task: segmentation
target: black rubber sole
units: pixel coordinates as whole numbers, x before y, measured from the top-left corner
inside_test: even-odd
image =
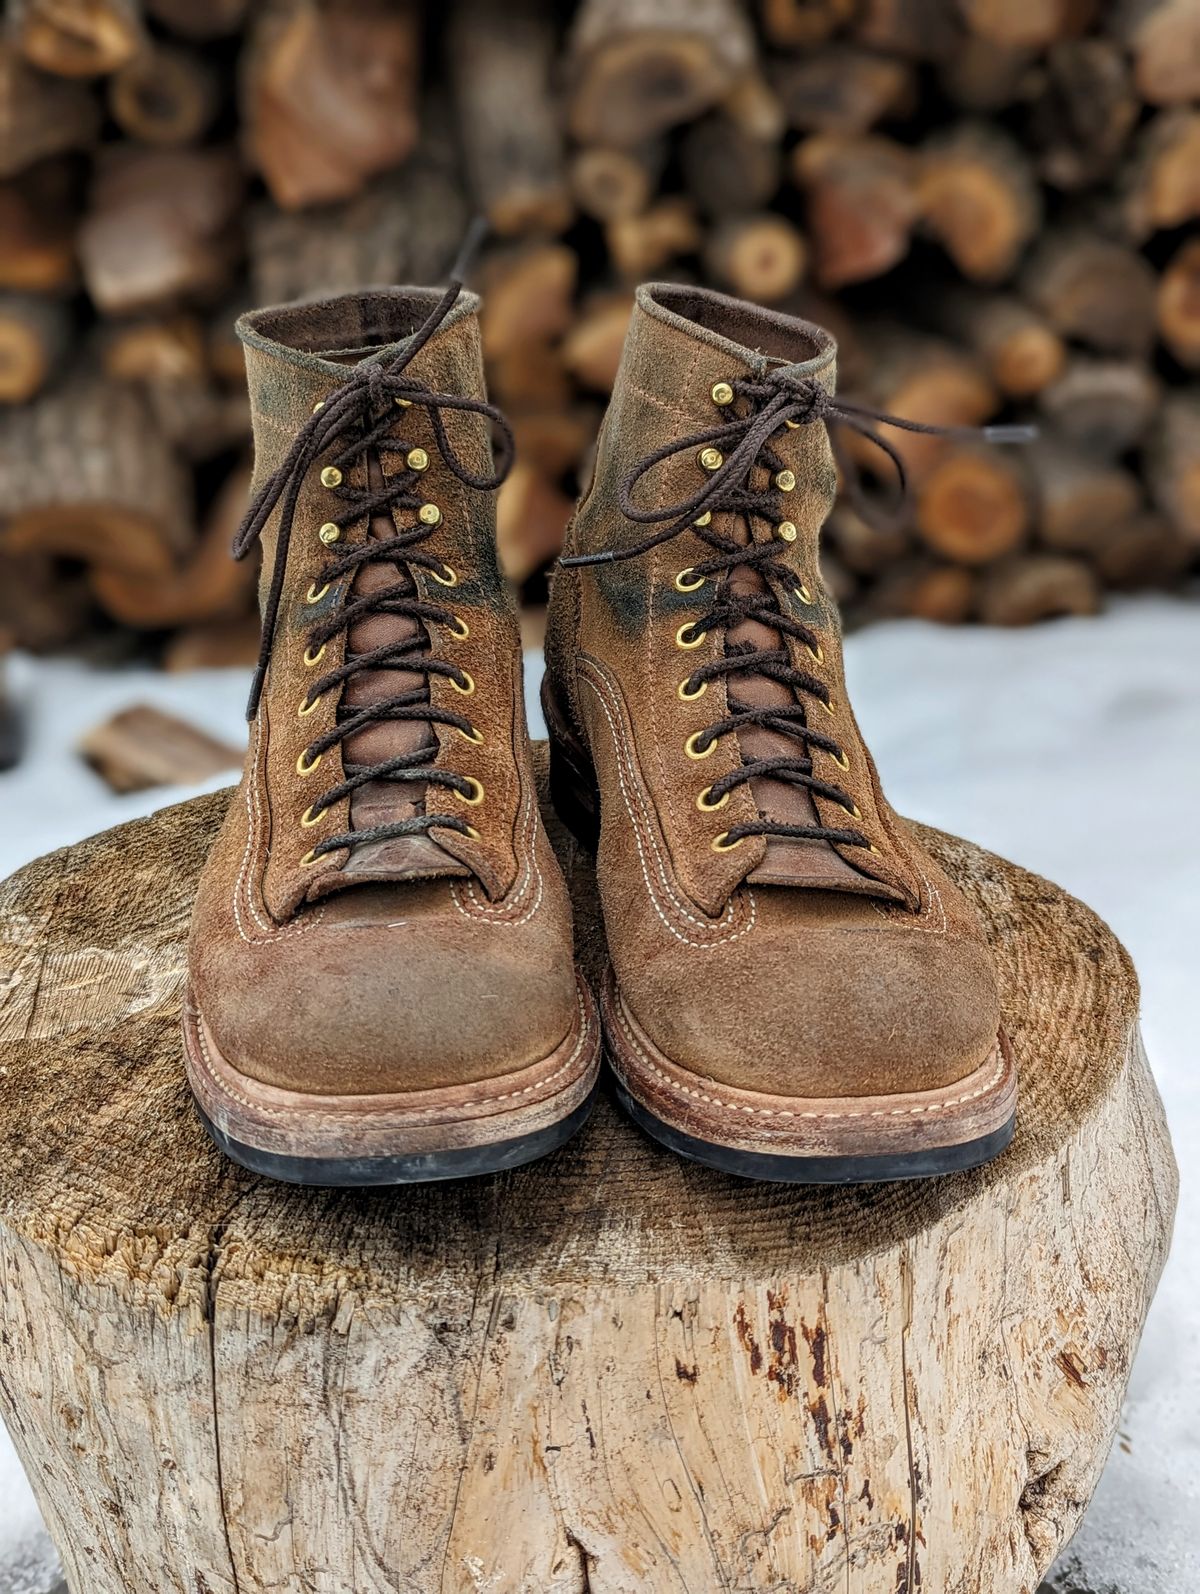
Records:
[[[444,1181],[483,1176],[522,1166],[558,1149],[583,1127],[593,1108],[597,1092],[594,1086],[586,1099],[567,1117],[533,1133],[485,1145],[418,1154],[355,1158],[304,1158],[269,1152],[241,1142],[217,1128],[197,1102],[196,1109],[214,1143],[233,1161],[253,1172],[284,1183],[329,1188],[366,1188]]]
[[[1015,1114],[1001,1128],[972,1141],[900,1155],[834,1156],[801,1157],[747,1152],[694,1138],[668,1125],[636,1100],[618,1077],[617,1090],[622,1107],[644,1132],[681,1157],[741,1178],[778,1183],[837,1185],[895,1182],[935,1177],[975,1168],[993,1159],[1009,1145],[1015,1132]]]

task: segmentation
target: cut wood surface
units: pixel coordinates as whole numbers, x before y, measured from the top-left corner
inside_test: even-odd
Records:
[[[79,745],[80,754],[114,792],[127,793],[163,786],[197,783],[241,764],[243,750],[221,742],[191,724],[150,705],[137,705],[124,709],[86,733]]]
[[[99,1594],[300,1588],[431,1594],[689,1594],[721,1588],[811,1594],[1030,1594],[1083,1513],[1113,1438],[1139,1333],[1169,1240],[1177,1182],[1162,1111],[1136,1032],[1137,986],[1127,957],[1102,922],[1054,886],[947,835],[922,833],[990,926],[1022,1089],[1013,1147],[985,1170],[914,1185],[812,1189],[741,1182],[681,1161],[641,1137],[605,1097],[582,1135],[550,1160],[494,1178],[363,1195],[272,1186],[225,1162],[205,1137],[186,1090],[178,1051],[185,939],[195,877],[229,798],[222,792],[105,834],[25,868],[0,897],[0,1323],[6,1342],[0,1405],[74,1589]],[[593,976],[604,959],[590,864],[557,835],[577,903],[579,951]]]

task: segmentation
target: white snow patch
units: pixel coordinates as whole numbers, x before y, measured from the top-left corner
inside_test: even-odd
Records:
[[[1149,598],[1121,603],[1100,619],[1068,620],[1027,630],[943,629],[913,621],[882,625],[849,638],[846,651],[851,695],[890,795],[899,810],[965,836],[1058,882],[1102,913],[1131,950],[1143,982],[1145,1038],[1181,1153],[1200,1132],[1200,1070],[1196,1066],[1192,993],[1200,971],[1200,853],[1195,840],[1200,809],[1200,609],[1180,600]],[[1174,1246],[1135,1367],[1121,1434],[1093,1505],[1062,1567],[1061,1586],[1102,1594],[1178,1594],[1200,1586],[1200,1557],[1193,1528],[1200,1510],[1200,1185],[1187,1161]],[[6,821],[0,832],[0,876],[44,851],[219,784],[116,798],[77,759],[72,749],[80,733],[116,709],[142,700],[175,711],[236,744],[244,740],[245,673],[231,670],[170,677],[143,670],[93,672],[70,662],[19,660],[13,674],[17,694],[30,704],[30,742],[21,767],[0,779]],[[51,1594],[56,1576],[20,1466],[0,1432],[0,1594]],[[544,734],[535,693],[540,666],[531,659],[526,688],[532,733]]]

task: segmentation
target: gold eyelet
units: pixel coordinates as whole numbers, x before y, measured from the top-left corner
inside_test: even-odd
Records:
[[[796,477],[790,469],[785,469],[778,472],[774,479],[774,484],[779,491],[789,493],[795,489],[796,483]]]
[[[312,772],[320,765],[323,755],[319,754],[309,762],[307,756],[309,750],[305,749],[297,758],[295,767],[298,774],[307,775]]]
[[[698,456],[698,462],[703,469],[709,472],[716,472],[724,463],[724,455],[717,448],[709,446],[701,450]]]
[[[727,790],[716,802],[707,801],[712,790],[711,785],[702,790],[698,795],[695,801],[697,808],[704,812],[716,811],[726,806],[730,798],[730,794]]]
[[[472,676],[465,670],[461,672],[466,684],[462,684],[453,676],[449,677],[451,686],[462,695],[471,695],[475,690],[475,682]]]
[[[304,664],[311,668],[316,666],[326,653],[327,644],[323,642],[315,652],[310,648],[306,648],[303,657]]]
[[[331,489],[341,485],[343,480],[343,473],[337,466],[325,466],[320,473],[320,480],[322,485]]]
[[[397,407],[404,408],[412,407],[412,401],[404,398],[397,397],[394,401]]]
[[[785,423],[787,429],[792,430],[800,429],[801,422],[789,419]]]
[[[873,844],[869,844],[868,849],[870,853],[876,856],[882,856],[880,849]]]
[[[454,569],[447,564],[443,564],[444,575],[432,569],[428,572],[433,580],[444,586],[452,587],[458,584],[458,576]]]
[[[830,753],[831,757],[843,771],[848,771],[850,766],[850,760],[848,755],[842,749],[837,753]]]
[[[455,616],[452,623],[448,624],[447,628],[452,636],[460,640],[464,640],[469,637],[470,633],[467,623],[459,617]]]
[[[727,382],[722,381],[715,383],[711,389],[711,397],[714,403],[719,406],[726,406],[732,403],[735,395],[732,386]]]
[[[796,525],[790,521],[783,521],[775,527],[775,534],[778,539],[786,543],[795,543],[798,533]]]
[[[325,406],[326,400],[322,399],[315,402],[312,407],[312,413],[315,414],[319,413]]]
[[[319,862],[322,855],[318,855],[314,849],[310,849],[300,860],[301,866],[308,866]]]
[[[697,528],[702,528],[707,526],[712,522],[712,511],[706,511],[692,523]]]
[[[708,684],[707,680],[702,680],[696,690],[689,692],[686,688],[691,677],[687,677],[679,685],[676,692],[682,701],[693,701],[702,696],[707,689]]]
[[[311,804],[301,818],[301,825],[307,828],[317,825],[326,817],[329,811],[328,807],[323,807],[314,812],[314,808]]]
[[[429,466],[429,456],[423,448],[415,447],[409,451],[406,457],[406,464],[411,470],[422,472]]]
[[[684,640],[683,632],[694,629],[692,622],[687,621],[680,626],[675,635],[675,644],[682,649],[693,649],[702,645],[705,639],[705,634],[702,630],[690,641]]]
[[[675,577],[674,584],[677,590],[681,592],[692,592],[704,585],[706,579],[703,575],[698,577],[694,581],[688,582],[683,579],[689,575],[694,573],[693,568],[689,566],[679,572]]]
[[[311,582],[305,596],[305,600],[307,604],[312,605],[320,601],[330,589],[330,584],[326,583],[318,589],[315,589],[315,585]]]
[[[716,852],[724,852],[733,850],[742,844],[746,838],[740,837],[732,841],[728,841],[729,831],[723,831],[711,843],[712,850]]]
[[[483,840],[480,833],[473,825],[468,825],[465,833],[468,839],[477,843]]]
[[[811,606],[813,602],[812,594],[805,584],[801,583],[793,589],[795,595],[803,604]]]
[[[480,804],[484,801],[485,789],[482,783],[473,777],[468,776],[463,778],[471,789],[470,794],[465,794],[456,787],[451,788],[453,795],[460,801],[468,805],[475,806]]]
[[[698,731],[689,736],[686,741],[684,749],[687,756],[691,759],[698,761],[709,757],[716,749],[717,743],[715,738],[708,741],[708,745],[701,751],[699,747],[700,741],[704,739],[707,733],[703,731]]]
[[[837,707],[836,699],[831,697],[828,701],[818,698],[818,701],[827,714],[831,716],[835,715]]]
[[[318,529],[318,537],[323,544],[328,545],[337,542],[340,536],[340,528],[335,522],[325,522]]]
[[[483,733],[476,727],[472,725],[469,730],[464,730],[460,727],[456,727],[460,735],[465,739],[475,745],[479,745],[483,743],[484,739]]]
[[[852,803],[846,810],[850,817],[856,820],[861,820],[863,817],[861,811],[856,803]]]
[[[421,505],[418,511],[418,518],[421,523],[427,526],[436,526],[441,522],[442,513],[439,507],[430,501]]]
[[[824,651],[819,641],[814,649],[812,645],[805,643],[806,650],[816,663],[820,664],[824,662]]]
[[[321,700],[321,696],[319,695],[306,705],[302,700],[298,708],[298,717],[306,717],[314,712]]]

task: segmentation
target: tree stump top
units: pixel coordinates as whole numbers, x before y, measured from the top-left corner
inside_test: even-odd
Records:
[[[681,1161],[648,1142],[604,1099],[584,1132],[561,1152],[528,1168],[474,1181],[366,1193],[296,1190],[258,1178],[223,1160],[199,1125],[182,1072],[179,1031],[186,940],[195,878],[230,798],[227,792],[196,799],[58,851],[20,870],[0,893],[0,1223],[57,1255],[62,1269],[82,1282],[109,1280],[162,1313],[205,1312],[213,1288],[227,1301],[298,1323],[336,1312],[352,1298],[385,1307],[459,1299],[484,1277],[499,1291],[507,1274],[524,1293],[675,1278],[739,1279],[841,1266],[894,1246],[1048,1158],[1106,1097],[1128,1056],[1139,992],[1128,956],[1099,918],[1058,888],[964,841],[923,829],[921,838],[981,910],[990,929],[1021,1083],[1017,1136],[1010,1150],[985,1169],[916,1184],[822,1189],[746,1183]],[[580,955],[593,974],[604,956],[590,865],[550,819],[575,897]]]

